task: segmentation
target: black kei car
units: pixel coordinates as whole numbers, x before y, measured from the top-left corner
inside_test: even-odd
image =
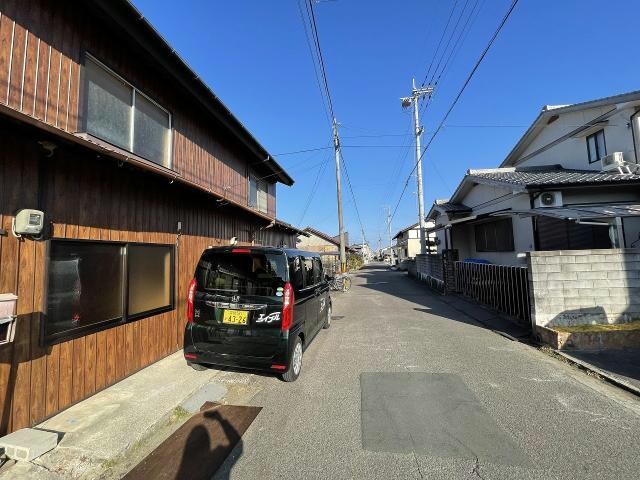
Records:
[[[227,366],[279,373],[284,381],[295,381],[301,372],[303,352],[320,330],[330,326],[332,308],[329,288],[320,257],[317,253],[289,249],[266,247],[216,247],[203,251],[187,293],[187,320],[184,339],[184,357],[193,368],[201,370],[207,365]]]

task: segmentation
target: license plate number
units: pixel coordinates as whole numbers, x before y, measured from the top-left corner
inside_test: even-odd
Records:
[[[245,325],[247,324],[248,312],[241,310],[224,310],[223,315],[222,323],[226,324]]]

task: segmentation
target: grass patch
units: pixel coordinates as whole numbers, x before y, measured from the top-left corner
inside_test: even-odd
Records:
[[[173,418],[176,420],[180,420],[185,419],[191,416],[192,414],[182,407],[178,406],[174,408],[173,413]]]
[[[583,333],[596,332],[619,331],[627,331],[640,330],[640,320],[627,323],[619,324],[596,324],[588,325],[566,326],[558,326],[550,327],[554,330],[567,333]]]

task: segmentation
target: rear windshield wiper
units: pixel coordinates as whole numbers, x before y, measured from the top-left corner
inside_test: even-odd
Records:
[[[237,293],[240,291],[237,289],[230,289],[212,288],[206,288],[205,286],[205,290],[208,291],[224,292],[233,293]]]

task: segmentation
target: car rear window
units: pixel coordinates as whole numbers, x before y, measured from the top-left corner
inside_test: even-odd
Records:
[[[227,294],[273,296],[280,296],[285,283],[288,279],[286,258],[283,254],[263,253],[258,252],[246,253],[216,252],[205,252],[198,265],[196,275],[198,283],[206,290],[214,293]]]

